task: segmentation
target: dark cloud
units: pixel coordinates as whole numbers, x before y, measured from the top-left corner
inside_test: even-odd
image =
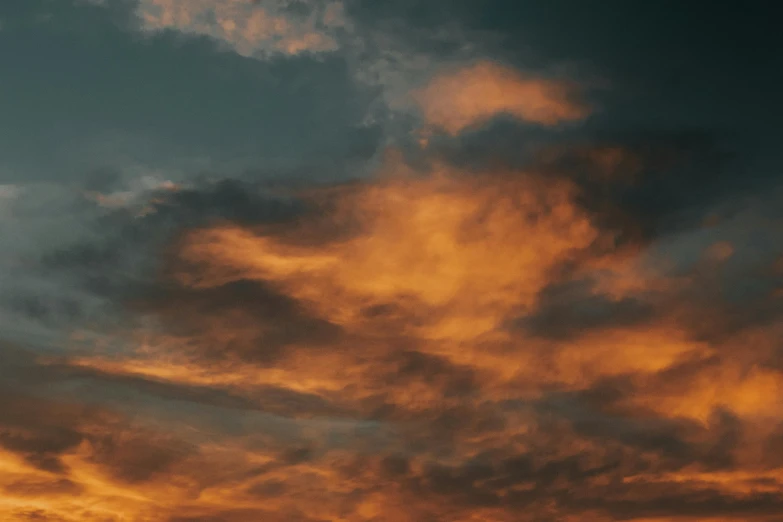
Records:
[[[137,483],[149,481],[157,474],[164,473],[173,465],[192,454],[196,448],[187,447],[182,441],[161,439],[157,440],[148,434],[136,433],[112,432],[94,437],[90,441],[92,452],[92,459],[110,472],[113,477],[128,483]]]
[[[421,380],[431,385],[438,386],[446,396],[459,396],[478,391],[479,386],[475,372],[471,367],[455,365],[444,358],[416,351],[405,351],[394,354],[393,358],[397,364],[394,373],[389,377],[401,382]]]
[[[265,520],[272,522],[281,522],[288,520],[295,522],[326,522],[325,520],[309,517],[300,513],[292,512],[281,515],[261,510],[249,510],[236,509],[224,511],[218,514],[186,516],[175,516],[168,519],[167,522],[243,522],[254,517],[263,516]]]
[[[136,304],[142,312],[152,314],[164,324],[168,333],[181,339],[202,356],[217,359],[234,359],[261,364],[274,364],[290,345],[305,345],[317,349],[319,345],[331,344],[341,336],[341,330],[338,326],[311,315],[296,302],[267,285],[254,281],[239,281],[214,288],[199,290],[172,288],[168,291],[163,288]],[[246,330],[247,335],[235,334]]]
[[[78,495],[83,489],[80,485],[67,479],[58,479],[49,481],[39,481],[23,480],[11,483],[3,488],[7,493],[12,495],[26,497],[35,497],[55,495]]]
[[[9,268],[16,275],[5,284],[0,304],[12,314],[37,325],[39,329],[70,327],[75,324],[96,323],[113,319],[122,314],[122,304],[129,300],[140,298],[154,290],[164,265],[159,255],[176,239],[176,234],[186,228],[221,222],[240,223],[246,225],[288,221],[308,210],[304,205],[291,196],[269,194],[270,189],[237,180],[224,179],[213,183],[204,182],[196,187],[173,191],[169,189],[150,189],[139,193],[140,203],[131,202],[116,208],[102,208],[84,196],[68,202],[86,218],[64,233],[38,231],[33,220],[23,227],[35,242],[42,232],[56,236],[52,241],[32,250],[19,248],[19,261]],[[32,200],[35,194],[31,194],[25,201]]]
[[[580,281],[551,285],[540,294],[537,310],[521,319],[513,322],[513,327],[520,327],[537,336],[555,339],[578,338],[587,331],[630,326],[644,322],[655,316],[658,312],[653,304],[636,297],[625,298],[617,300],[604,295],[596,294],[588,282]]]
[[[495,124],[473,134],[461,137],[456,141],[434,142],[432,152],[459,166],[467,165],[480,171],[490,168],[543,172],[547,176],[572,180],[580,189],[580,203],[593,212],[600,225],[621,232],[620,241],[647,241],[685,229],[701,226],[716,206],[726,207],[727,203],[768,188],[773,179],[770,171],[743,172],[748,155],[737,150],[729,138],[707,129],[685,129],[675,128],[655,130],[634,129],[620,132],[598,128],[577,129],[570,134],[534,133],[508,122]]]
[[[72,472],[62,458],[77,452],[85,445],[92,461],[104,468],[115,478],[128,482],[143,482],[177,462],[193,454],[195,449],[167,437],[158,438],[133,425],[129,418],[98,405],[91,405],[82,397],[67,388],[84,380],[84,376],[60,370],[42,362],[36,362],[37,355],[5,345],[3,352],[6,364],[2,370],[11,376],[0,390],[0,447],[21,457],[34,467],[58,477],[50,480],[20,480],[4,486],[9,493],[25,496],[78,495],[83,486],[68,477]],[[41,390],[65,389],[58,397],[50,397]]]
[[[90,413],[80,406],[70,407],[53,403],[7,389],[2,389],[3,406],[0,410],[0,425],[4,428],[0,432],[0,446],[23,457],[27,461],[36,467],[53,473],[62,474],[67,472],[67,466],[59,459],[64,452],[72,450],[82,442],[84,435],[79,428],[79,418]]]
[[[682,516],[694,518],[699,517],[728,517],[728,520],[741,520],[747,517],[775,517],[783,506],[779,494],[771,493],[756,493],[740,499],[727,497],[719,490],[703,489],[699,488],[689,492],[671,491],[678,489],[676,484],[666,484],[657,488],[662,492],[652,498],[639,501],[596,502],[574,503],[580,508],[600,507],[607,510],[617,520],[632,520],[647,517]]]
[[[174,441],[158,440],[131,426],[129,422],[114,414],[96,407],[90,407],[71,401],[49,399],[15,392],[4,389],[2,393],[4,407],[0,411],[0,447],[20,456],[36,468],[57,475],[68,476],[71,470],[62,460],[63,456],[76,452],[80,445],[87,443],[92,460],[118,479],[128,482],[140,482],[149,480],[154,474],[165,470],[180,459],[192,454],[193,450]],[[26,487],[49,489],[48,494],[77,494],[80,486],[65,479],[61,479],[50,484],[18,482],[8,486],[19,494],[28,494]]]
[[[258,386],[254,388],[237,391],[210,386],[184,385],[124,375],[115,375],[95,369],[72,368],[66,364],[61,366],[48,366],[40,371],[53,370],[60,374],[60,378],[85,380],[93,383],[95,387],[115,388],[116,401],[124,396],[119,390],[125,389],[137,393],[143,393],[158,399],[187,402],[233,410],[256,410],[280,415],[297,417],[301,416],[334,415],[346,414],[339,407],[326,403],[322,398],[315,395],[295,392],[286,388],[270,386]]]

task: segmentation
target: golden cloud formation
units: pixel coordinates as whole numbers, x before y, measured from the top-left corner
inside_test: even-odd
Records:
[[[252,226],[223,224],[188,230],[173,246],[164,293],[135,307],[154,321],[147,328],[122,337],[134,351],[36,360],[37,375],[63,376],[190,406],[131,414],[48,399],[9,397],[0,408],[2,463],[0,514],[8,520],[250,521],[409,522],[434,519],[458,522],[669,520],[773,521],[783,508],[783,376],[778,355],[781,324],[775,321],[721,336],[703,337],[690,321],[725,321],[720,312],[698,298],[701,273],[673,276],[640,263],[644,251],[613,248],[613,235],[582,202],[579,186],[566,178],[519,171],[466,172],[440,163],[423,174],[395,162],[377,179],[302,193],[309,210],[290,222]],[[704,257],[724,261],[740,252],[721,243],[706,249]]]
[[[426,124],[444,130],[450,134],[457,134],[465,129],[486,123],[495,116],[506,114],[523,121],[550,126],[556,124],[585,118],[590,112],[587,106],[576,100],[573,86],[554,80],[526,76],[511,68],[489,61],[481,61],[474,64],[443,72],[434,76],[426,85],[413,93],[414,98],[420,108]]]

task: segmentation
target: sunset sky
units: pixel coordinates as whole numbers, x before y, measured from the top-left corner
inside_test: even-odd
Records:
[[[0,0],[0,522],[780,522],[783,508],[783,37],[771,1],[711,2],[692,0]]]

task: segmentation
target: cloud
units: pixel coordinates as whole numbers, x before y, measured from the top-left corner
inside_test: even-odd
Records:
[[[436,75],[423,87],[412,95],[422,111],[426,123],[452,134],[457,134],[465,129],[486,123],[494,117],[501,115],[508,115],[523,121],[549,126],[585,118],[590,112],[586,106],[575,98],[574,88],[564,82],[526,76],[512,68],[488,61],[481,61],[474,64],[448,70]]]
[[[370,479],[381,489],[354,508],[358,517],[386,516],[388,520],[483,517],[490,520],[545,520],[560,516],[591,517],[598,520],[669,518],[729,520],[724,513],[761,520],[779,510],[780,474],[751,449],[774,435],[779,418],[761,396],[778,396],[783,374],[766,366],[776,357],[767,348],[777,331],[761,324],[755,332],[704,343],[685,325],[682,306],[672,306],[670,300],[696,295],[705,273],[694,272],[685,279],[660,267],[656,274],[635,270],[626,253],[594,250],[606,233],[580,205],[579,186],[522,172],[463,173],[438,166],[423,175],[402,172],[397,164],[388,178],[335,189],[332,212],[282,228],[219,227],[187,233],[180,246],[181,281],[199,291],[225,287],[239,280],[265,281],[313,314],[341,327],[343,333],[318,351],[291,345],[274,363],[284,382],[350,406],[359,414],[396,426],[398,446],[405,456]],[[607,271],[640,279],[639,284],[606,287]],[[596,256],[571,276],[559,269],[570,263],[584,263],[584,256]],[[322,229],[324,218],[335,235],[317,240],[309,228]],[[508,330],[508,321],[520,317],[533,323]],[[271,379],[275,372],[259,367],[256,379]],[[699,500],[701,494],[715,500],[717,508]],[[721,312],[698,301],[704,312]],[[747,350],[745,358],[735,358],[737,349]],[[715,249],[707,243],[703,252],[709,256]],[[668,278],[679,284],[659,284]]]
[[[156,476],[167,473],[193,455],[189,446],[174,444],[170,435],[155,433],[114,412],[65,398],[53,399],[4,387],[0,392],[3,402],[0,414],[0,456],[4,471],[0,484],[3,492],[0,504],[0,514],[7,520],[100,520],[111,514],[126,511],[133,502],[133,496],[123,492],[130,484],[140,489],[155,481]]]
[[[139,182],[114,186],[63,186],[51,184],[29,184],[7,189],[6,217],[1,227],[3,249],[12,253],[0,260],[5,277],[0,280],[0,305],[4,310],[5,338],[17,334],[25,341],[44,333],[48,335],[63,327],[70,328],[74,322],[107,319],[124,300],[145,291],[158,269],[157,250],[165,246],[176,229],[232,218],[236,223],[274,222],[298,214],[297,204],[269,194],[260,187],[229,180],[201,184],[196,188],[185,185],[178,186],[152,178],[142,178]]]
[[[726,210],[722,200],[701,203],[704,211],[673,228],[629,242],[621,237],[650,216],[615,199],[646,185],[665,195],[670,185],[654,178],[681,159],[619,142],[585,142],[535,150],[524,164],[478,162],[471,167],[433,153],[414,164],[392,153],[373,178],[339,184],[262,187],[230,180],[170,188],[154,183],[131,188],[127,204],[105,207],[77,192],[51,195],[28,186],[10,199],[12,217],[26,221],[34,238],[50,228],[55,238],[43,248],[28,237],[17,237],[28,262],[16,264],[14,273],[60,284],[54,293],[21,287],[5,304],[19,316],[46,323],[61,310],[56,298],[94,296],[115,307],[106,315],[70,316],[82,329],[43,352],[30,347],[0,350],[0,459],[9,476],[0,478],[0,516],[12,520],[256,520],[507,521],[570,520],[773,520],[781,508],[780,408],[783,374],[779,348],[783,307],[770,292],[779,285],[780,242],[766,242],[779,231],[778,193],[768,190]],[[91,233],[64,235],[74,222],[32,221],[42,201],[68,212],[79,207]],[[662,202],[653,202],[655,220],[680,215]],[[112,187],[93,187],[102,194],[124,194]]]
[[[37,487],[60,513],[69,488],[91,488],[80,469],[90,469],[119,492],[154,502],[158,520],[369,520],[512,520],[593,519],[769,520],[780,509],[783,478],[772,456],[780,435],[778,406],[762,398],[779,396],[783,380],[774,349],[778,322],[751,323],[732,334],[705,340],[690,319],[697,308],[702,321],[720,321],[725,310],[700,293],[748,248],[733,240],[734,254],[714,265],[715,240],[705,240],[696,258],[710,261],[684,273],[664,264],[645,270],[641,258],[654,255],[656,243],[617,250],[604,240],[615,235],[584,202],[577,179],[515,170],[467,172],[436,163],[419,172],[393,158],[377,179],[300,191],[296,213],[231,213],[232,222],[192,222],[167,251],[164,280],[128,309],[149,319],[144,327],[116,334],[126,348],[102,354],[89,350],[64,358],[38,360],[35,375],[59,382],[77,382],[120,398],[132,392],[139,421],[156,423],[163,410],[169,422],[144,437],[148,445],[137,449],[139,428],[126,427],[120,413],[78,413],[52,418],[42,427],[24,420],[30,442],[5,444],[32,467],[7,486],[5,495],[26,500]],[[157,212],[181,212],[226,198],[194,191],[169,193]],[[112,512],[141,517],[149,505],[110,504],[98,502]],[[150,488],[169,483],[166,500]],[[56,473],[62,487],[36,473]],[[127,400],[106,403],[127,409]],[[616,168],[599,160],[597,168]]]
[[[433,21],[434,27],[421,27],[416,24],[400,23],[400,17],[374,19],[366,14],[367,5],[330,0],[139,0],[135,12],[140,30],[148,34],[174,32],[192,37],[205,37],[242,56],[262,60],[285,56],[326,55],[339,52],[339,59],[368,100],[364,122],[368,126],[382,125],[388,134],[396,134],[406,127],[413,109],[418,109],[429,126],[453,135],[467,128],[473,128],[503,114],[528,122],[548,126],[585,119],[592,111],[581,99],[575,82],[552,78],[489,60],[491,45],[497,38],[491,34],[468,30],[465,24],[449,16]]]
[[[530,177],[498,177],[491,184],[443,169],[429,179],[403,178],[377,184],[346,187],[337,202],[337,217],[364,229],[359,236],[315,250],[305,245],[278,243],[243,229],[231,227],[195,232],[185,239],[183,258],[196,265],[204,261],[225,269],[226,273],[202,277],[193,285],[214,286],[240,277],[275,282],[296,298],[340,326],[371,320],[375,314],[387,320],[400,312],[398,304],[407,300],[422,307],[428,317],[398,317],[412,331],[428,331],[431,338],[473,338],[493,329],[494,316],[514,306],[529,305],[545,280],[547,271],[567,259],[571,251],[589,246],[597,234],[584,214],[572,203],[571,186]],[[514,241],[527,245],[525,249],[513,249]],[[291,235],[306,233],[292,230]],[[433,321],[417,327],[421,321]],[[335,303],[332,293],[340,299]]]
[[[554,520],[772,520],[781,507],[780,410],[783,370],[779,355],[781,304],[766,292],[777,285],[779,250],[754,240],[774,231],[776,192],[759,195],[747,210],[708,224],[625,244],[616,240],[628,223],[617,223],[595,199],[607,185],[626,187],[647,181],[649,157],[631,149],[578,146],[532,156],[539,162],[524,168],[458,168],[453,162],[427,161],[414,167],[393,153],[373,179],[333,185],[266,188],[231,181],[149,192],[151,212],[139,217],[124,206],[105,208],[90,202],[104,233],[57,244],[39,266],[95,293],[93,277],[108,279],[101,294],[123,310],[113,327],[88,325],[62,347],[45,352],[3,349],[0,457],[11,475],[1,483],[0,514],[9,519],[100,520],[123,516],[131,520],[389,520],[521,521]],[[124,282],[115,272],[135,264],[131,252],[150,262]],[[760,291],[749,291],[748,274],[757,279]]]
[[[320,53],[334,51],[339,47],[338,34],[347,24],[341,1],[321,1],[293,2],[286,0],[258,1],[253,0],[141,0],[136,8],[143,31],[154,32],[172,30],[188,35],[205,36],[228,46],[242,56],[264,58],[276,55],[297,55],[305,53]]]
[[[60,329],[44,342],[25,334],[21,345],[0,344],[0,520],[135,522],[325,522],[774,521],[783,509],[783,359],[783,302],[773,291],[781,286],[780,193],[773,190],[739,192],[712,160],[715,144],[706,132],[584,136],[585,129],[552,137],[561,123],[582,121],[591,111],[566,83],[475,58],[481,50],[454,51],[464,35],[445,35],[441,47],[413,56],[392,45],[378,80],[395,94],[412,95],[434,138],[430,146],[384,156],[373,177],[344,183],[259,185],[229,180],[171,185],[150,179],[120,187],[118,178],[84,187],[0,186],[3,247],[14,254],[0,259],[5,337],[21,324]],[[243,55],[259,58],[326,51],[319,39],[292,45],[314,30],[338,46],[346,20],[309,2],[194,2],[134,2],[148,31],[172,30],[212,38]],[[371,38],[359,28],[353,44],[375,61],[387,33]]]

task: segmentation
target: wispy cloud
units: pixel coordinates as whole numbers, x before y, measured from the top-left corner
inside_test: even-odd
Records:
[[[590,113],[589,109],[575,98],[574,87],[564,82],[526,76],[511,68],[487,61],[484,61],[444,72],[431,79],[427,85],[415,92],[414,97],[421,109],[427,123],[454,135],[467,128],[485,123],[496,116],[505,114],[523,121],[545,125],[553,125],[564,122],[583,119]]]
[[[193,36],[205,36],[228,46],[241,55],[251,57],[267,57],[277,55],[293,55],[334,51],[339,46],[336,34],[346,26],[342,3],[338,0],[295,2],[283,0],[258,1],[254,0],[140,0],[137,10],[143,30],[151,32],[170,30]]]

